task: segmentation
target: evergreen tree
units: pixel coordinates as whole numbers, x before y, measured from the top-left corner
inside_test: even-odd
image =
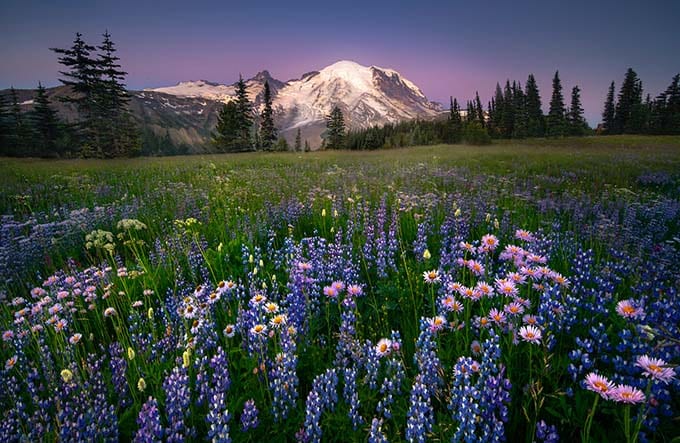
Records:
[[[274,146],[274,150],[280,152],[284,152],[289,150],[289,146],[287,141],[284,137],[280,137]]]
[[[527,80],[525,88],[525,98],[527,121],[527,135],[530,137],[543,137],[545,134],[545,118],[542,110],[540,94],[534,75],[530,74]]]
[[[526,98],[521,86],[521,83],[517,82],[513,82],[512,91],[513,99],[514,123],[512,138],[524,138],[527,136],[528,128],[528,116],[526,106]]]
[[[305,139],[304,146],[304,152],[310,152],[311,150],[310,146],[307,139]]]
[[[124,82],[127,73],[120,68],[119,59],[116,55],[116,48],[107,30],[103,35],[104,39],[99,48],[99,56],[96,63],[99,74],[99,80],[96,84],[95,91],[97,108],[96,112],[97,124],[97,132],[100,138],[100,144],[105,157],[130,156],[137,154],[141,148],[136,126],[128,107],[130,97],[126,90]]]
[[[261,114],[260,139],[260,143],[264,150],[272,150],[277,139],[277,131],[274,125],[273,117],[272,100],[269,83],[265,80],[264,89],[264,108]]]
[[[243,144],[241,128],[241,121],[238,106],[235,101],[231,101],[223,105],[218,115],[218,120],[216,128],[212,135],[212,142],[218,152],[240,152],[250,150],[249,146]]]
[[[662,132],[666,134],[680,134],[680,74],[676,74],[673,78],[671,83],[665,92],[665,105],[662,112]]]
[[[572,135],[581,136],[585,135],[586,130],[588,126],[583,115],[583,109],[581,104],[580,89],[578,86],[574,86],[572,90],[570,108],[567,117],[569,128],[569,134]]]
[[[503,119],[501,124],[502,130],[502,136],[506,138],[511,138],[514,131],[515,117],[514,103],[512,89],[508,78],[504,89],[502,102],[503,104],[502,117]]]
[[[479,121],[482,127],[485,127],[486,123],[483,109],[479,95],[478,91],[476,91],[475,101],[474,103],[474,107],[476,114],[476,120]]]
[[[97,150],[99,142],[97,132],[97,109],[96,92],[98,88],[100,73],[96,60],[92,58],[91,53],[96,47],[87,44],[82,38],[82,34],[76,32],[76,37],[70,49],[51,48],[52,51],[60,55],[58,60],[67,70],[58,72],[65,78],[59,80],[64,86],[69,86],[73,94],[63,98],[64,102],[71,103],[75,105],[79,114],[80,120],[78,131],[83,140],[83,144],[90,145],[90,149]]]
[[[296,152],[300,152],[302,149],[301,135],[301,131],[299,127],[297,129],[294,147],[294,151]]]
[[[12,156],[27,156],[34,155],[31,144],[32,144],[31,129],[29,122],[25,119],[20,107],[16,90],[11,86],[10,93],[10,104],[8,124],[8,141],[7,146],[8,154]]]
[[[504,103],[504,99],[503,90],[497,82],[494,96],[492,99],[492,110],[490,110],[490,123],[491,129],[490,134],[495,137],[502,137],[504,131],[503,129],[504,117],[503,113],[505,104]]]
[[[457,99],[451,99],[451,105],[449,119],[449,123],[450,133],[448,142],[452,143],[456,143],[460,141],[462,136],[462,121],[460,113],[460,108]]]
[[[39,83],[36,95],[34,101],[34,107],[29,115],[34,129],[36,154],[43,156],[59,156],[63,154],[61,150],[62,146],[59,146],[60,132],[60,122],[56,112],[50,107],[50,103],[46,93],[46,89]]]
[[[251,104],[248,98],[246,85],[241,75],[240,75],[237,83],[236,92],[236,99],[238,135],[237,142],[243,146],[243,150],[251,150],[250,133],[253,124],[252,109]]]
[[[615,118],[616,114],[615,93],[615,85],[614,81],[612,81],[609,88],[607,96],[605,101],[604,108],[602,115],[603,123],[603,130],[604,134],[612,134],[616,133],[616,123]]]
[[[548,136],[561,136],[565,135],[566,125],[566,121],[565,117],[566,111],[562,92],[562,88],[559,76],[559,71],[556,71],[553,81],[553,88],[549,111],[546,123],[546,132]]]
[[[327,128],[324,140],[326,141],[326,147],[332,149],[341,149],[345,147],[344,143],[345,139],[345,127],[343,114],[340,108],[336,105],[326,119],[326,126]]]
[[[9,104],[5,95],[0,93],[0,156],[9,155],[10,129],[10,121]]]
[[[637,75],[633,69],[629,68],[626,73],[624,80],[619,93],[615,114],[615,129],[616,133],[631,133],[638,129],[634,127],[637,120],[634,117],[634,111],[638,110],[637,105],[642,104],[642,90],[641,83]]]

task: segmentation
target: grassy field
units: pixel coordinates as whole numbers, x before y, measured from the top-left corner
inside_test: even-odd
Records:
[[[80,439],[260,441],[395,441],[492,440],[500,435],[511,441],[591,440],[596,441],[667,441],[678,435],[680,338],[680,137],[615,136],[497,143],[490,146],[436,146],[384,151],[247,154],[100,161],[3,159],[0,169],[0,299],[2,384],[9,387],[0,397],[3,412],[0,440]]]

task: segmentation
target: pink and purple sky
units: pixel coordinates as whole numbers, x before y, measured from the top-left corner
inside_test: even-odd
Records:
[[[613,79],[618,87],[628,66],[635,69],[652,98],[667,87],[673,75],[680,72],[680,2],[672,0],[531,1],[527,0],[478,2],[451,0],[332,2],[318,1],[177,1],[155,2],[122,0],[116,1],[66,1],[4,0],[0,9],[0,87],[34,88],[39,81],[48,86],[58,86],[59,66],[49,47],[69,47],[76,32],[82,32],[87,42],[99,45],[103,31],[109,29],[128,75],[127,84],[132,89],[171,85],[183,80],[200,79],[232,84],[241,72],[247,78],[266,68],[274,77],[284,81],[345,58],[363,64],[393,68],[417,84],[430,99],[447,104],[450,95],[465,103],[478,90],[485,104],[497,83],[515,79],[525,83],[528,73],[535,73],[546,109],[550,97],[552,75],[559,69],[567,104],[572,86],[580,85],[586,116],[591,125],[598,124],[608,85]]]

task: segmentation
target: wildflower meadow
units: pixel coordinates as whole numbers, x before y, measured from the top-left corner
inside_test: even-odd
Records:
[[[442,146],[359,153],[335,152],[73,161],[4,160],[0,168],[0,441],[172,441],[422,442],[427,441],[626,442],[679,441],[680,425],[680,137],[613,137],[533,141],[480,147]]]

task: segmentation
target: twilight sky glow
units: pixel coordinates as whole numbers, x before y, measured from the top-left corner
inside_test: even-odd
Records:
[[[680,0],[631,1],[627,0],[514,1],[488,0],[481,2],[450,0],[330,2],[316,1],[167,1],[162,2],[79,0],[63,1],[3,0],[0,10],[0,87],[34,88],[40,80],[48,86],[57,86],[59,65],[49,47],[69,47],[78,30],[90,44],[100,44],[102,31],[109,29],[128,73],[127,84],[133,89],[174,84],[181,80],[200,79],[231,84],[241,72],[247,78],[264,69],[284,81],[343,59],[395,69],[417,84],[431,100],[447,103],[451,94],[464,103],[478,89],[485,104],[497,84],[507,78],[525,81],[530,71],[536,75],[545,108],[549,100],[552,74],[559,68],[567,104],[572,86],[580,85],[585,109],[590,125],[598,123],[607,87],[613,79],[619,85],[628,66],[634,68],[643,81],[643,88],[653,97],[666,88],[680,67]]]

